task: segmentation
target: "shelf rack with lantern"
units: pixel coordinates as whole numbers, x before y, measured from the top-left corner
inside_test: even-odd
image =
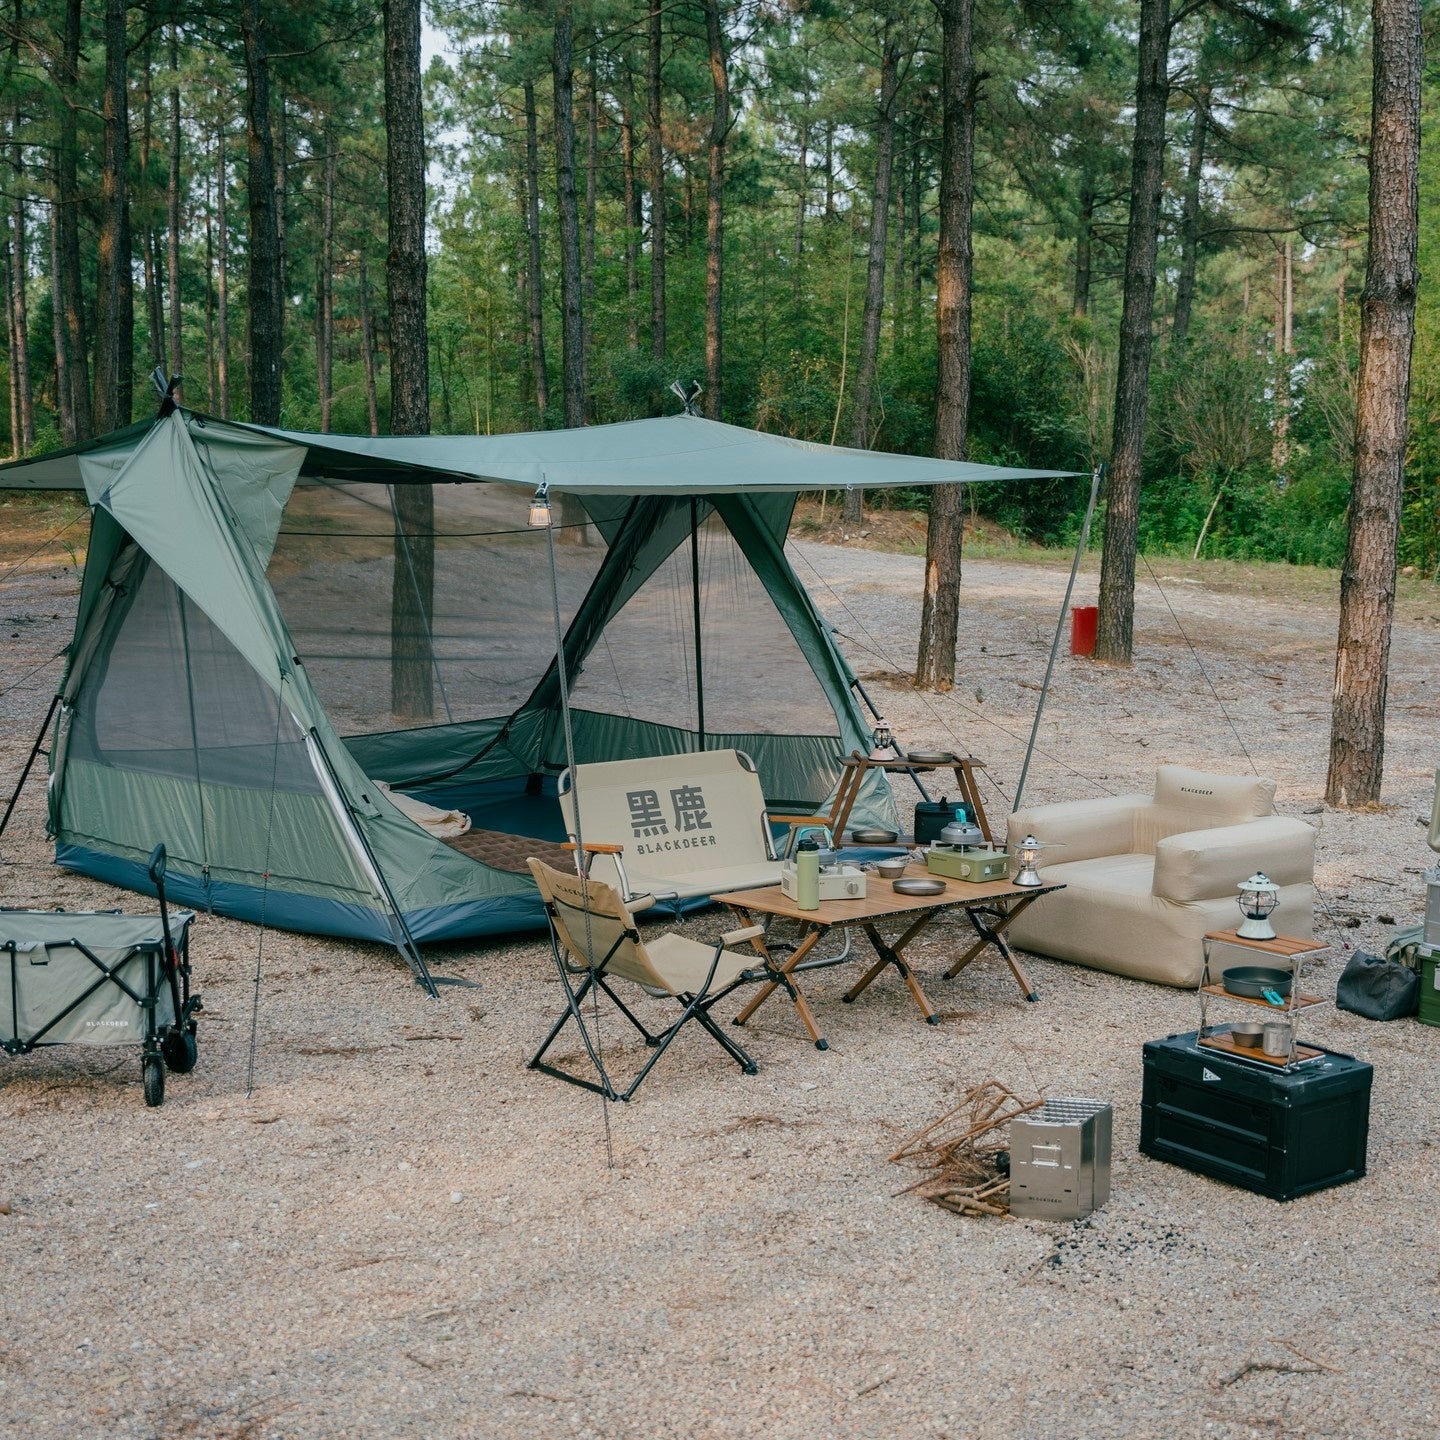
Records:
[[[1304,962],[1312,956],[1329,948],[1328,942],[1277,935],[1267,939],[1245,936],[1233,930],[1207,932],[1203,938],[1203,967],[1198,993],[1200,1014],[1197,1044],[1238,1058],[1281,1069],[1319,1057],[1325,1052],[1297,1043],[1294,1016],[1298,1011],[1326,1003],[1323,997],[1301,993]],[[1225,990],[1222,981],[1212,979],[1212,947],[1216,945],[1229,946],[1274,960],[1286,961],[1292,972],[1291,986],[1284,1005],[1278,1007],[1261,998],[1235,995]],[[1207,1035],[1209,1006],[1213,998],[1243,1006],[1258,1006],[1273,1015],[1286,1019],[1291,1025],[1290,1049],[1287,1056],[1270,1056],[1259,1050],[1238,1046],[1227,1032]]]
[[[1237,903],[1244,918],[1236,929],[1207,932],[1202,940],[1203,962],[1198,994],[1200,1014],[1197,1044],[1278,1070],[1319,1058],[1324,1052],[1298,1043],[1294,1015],[1300,1010],[1326,1002],[1320,997],[1304,994],[1301,987],[1305,959],[1329,948],[1328,942],[1278,935],[1268,919],[1278,904],[1279,887],[1258,871],[1238,887]],[[1292,976],[1282,1006],[1260,997],[1237,995],[1225,989],[1223,980],[1212,979],[1212,947],[1216,945],[1231,947],[1273,960],[1284,961]],[[1229,1031],[1209,1034],[1208,1010],[1211,998],[1262,1008],[1285,1019],[1291,1029],[1287,1054],[1271,1055],[1262,1050],[1238,1045]]]

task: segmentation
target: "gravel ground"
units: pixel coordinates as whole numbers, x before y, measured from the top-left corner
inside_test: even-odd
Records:
[[[787,1008],[772,1001],[751,1028],[759,1075],[741,1077],[698,1032],[677,1043],[632,1105],[611,1110],[609,1164],[601,1102],[522,1068],[560,999],[544,948],[533,940],[459,947],[434,957],[443,972],[481,983],[430,1003],[382,949],[269,932],[265,937],[253,1093],[246,1088],[257,930],[202,915],[193,936],[205,1012],[198,1071],[172,1079],[163,1109],[142,1107],[136,1052],[57,1050],[0,1064],[0,1251],[8,1293],[0,1318],[0,1432],[46,1436],[1218,1436],[1434,1436],[1440,1421],[1440,1256],[1434,1210],[1440,1187],[1440,1033],[1407,1021],[1383,1027],[1322,1009],[1306,1033],[1376,1064],[1367,1178],[1282,1206],[1137,1156],[1142,1040],[1194,1026],[1193,996],[1035,959],[1041,1003],[1026,1006],[998,961],[973,965],[957,983],[936,980],[949,947],[942,932],[917,957],[944,1024],[925,1027],[900,984],[882,980],[854,1008],[837,1003],[851,975],[824,971],[807,986],[833,1046],[818,1055]],[[1281,781],[1281,808],[1320,826],[1319,880],[1342,939],[1374,949],[1418,914],[1437,709],[1434,617],[1407,622],[1395,634],[1385,810],[1360,816],[1320,810],[1334,616],[1304,602],[1239,598],[1176,582],[1169,597],[1256,767]],[[804,544],[796,560],[903,739],[915,745],[965,743],[989,761],[997,787],[1012,795],[1064,574],[983,560],[966,567],[962,684],[950,697],[922,697],[881,677],[913,660],[919,560]],[[962,1220],[896,1192],[909,1176],[884,1161],[897,1141],[989,1075],[1021,1090],[1106,1096],[1115,1104],[1114,1196],[1104,1211],[1076,1225]],[[1146,788],[1161,760],[1245,769],[1242,749],[1153,585],[1141,583],[1133,671],[1062,659],[1026,796],[1036,801]],[[74,572],[32,568],[4,583],[0,770],[17,774],[55,672],[25,675],[67,640]],[[136,898],[53,870],[41,834],[40,789],[32,785],[3,843],[0,892],[6,905],[136,906]],[[1332,958],[1317,979],[1331,989],[1342,961]]]

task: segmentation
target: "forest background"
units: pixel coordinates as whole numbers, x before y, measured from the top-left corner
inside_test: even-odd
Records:
[[[931,0],[564,4],[574,34],[567,83],[555,60],[555,4],[427,4],[429,389],[434,430],[489,432],[673,412],[669,387],[723,375],[722,418],[807,439],[934,453],[935,275],[940,138],[940,20]],[[386,138],[381,11],[359,3],[0,0],[4,335],[0,449],[31,454],[151,414],[150,368],[184,372],[186,404],[225,416],[255,416],[257,333],[277,330],[279,420],[296,429],[390,429],[386,255]],[[1353,458],[1360,284],[1364,274],[1371,44],[1368,4],[1214,0],[1173,8],[1162,227],[1140,525],[1141,548],[1336,566],[1344,554]],[[1137,8],[1126,0],[978,0],[975,11],[976,107],[970,459],[1088,471],[1109,448],[1130,182]],[[1421,181],[1420,294],[1400,561],[1440,581],[1440,266],[1437,103],[1426,86]],[[983,514],[1024,540],[1074,543],[1087,486],[1057,483],[967,492]],[[725,90],[720,368],[706,353],[708,169],[717,119],[717,43]],[[557,139],[570,120],[579,265],[566,310]],[[252,284],[254,212],[269,201],[278,242],[274,301]],[[127,149],[120,195],[105,180],[118,106]],[[107,244],[129,256],[116,296],[104,293]],[[560,365],[566,321],[578,323],[580,364]]]

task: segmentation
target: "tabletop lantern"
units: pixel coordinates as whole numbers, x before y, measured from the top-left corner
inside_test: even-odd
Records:
[[[1045,846],[1032,835],[1027,835],[1015,849],[1017,868],[1013,883],[1017,886],[1029,888],[1039,887],[1044,883],[1039,875],[1036,867],[1040,853]]]
[[[893,758],[894,738],[892,727],[884,717],[876,717],[872,731],[872,750],[869,758],[873,760],[881,760]]]
[[[1257,872],[1239,885],[1238,906],[1245,918],[1236,932],[1242,938],[1257,940],[1270,940],[1276,938],[1276,933],[1268,918],[1279,903],[1279,887],[1262,872]]]

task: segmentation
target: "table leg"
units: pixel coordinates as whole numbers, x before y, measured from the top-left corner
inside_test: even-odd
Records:
[[[744,1025],[765,1001],[779,988],[785,989],[794,1005],[816,1049],[828,1050],[828,1042],[819,1031],[807,1001],[792,979],[792,973],[813,947],[824,932],[824,927],[815,926],[803,937],[784,965],[776,968],[767,956],[766,973],[774,977],[767,981],[737,1015],[731,1023]],[[757,939],[756,948],[764,952]]]
[[[851,1003],[889,966],[893,965],[899,972],[928,1023],[938,1024],[938,1017],[911,969],[902,957],[903,950],[935,917],[937,911],[931,910],[921,916],[891,944],[886,942],[872,923],[862,926],[879,959],[842,998],[845,1003]]]
[[[1004,931],[1040,894],[1026,895],[1003,908],[991,908],[983,906],[965,906],[963,911],[979,938],[945,973],[945,978],[952,979],[989,945],[994,944],[999,950],[1027,1001],[1038,1002],[1039,996],[1027,974],[1014,955],[1003,935]],[[986,924],[982,916],[993,920],[994,924]]]

